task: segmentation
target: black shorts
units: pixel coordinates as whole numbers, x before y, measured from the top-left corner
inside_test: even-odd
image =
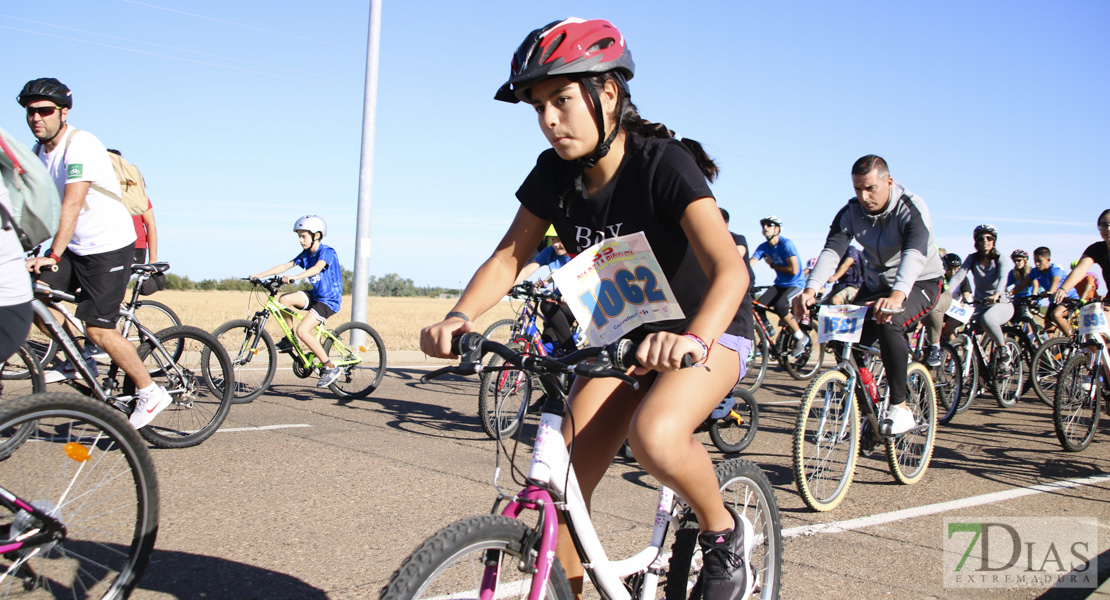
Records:
[[[134,251],[133,258],[134,264],[146,264],[147,248],[135,248]]]
[[[67,251],[62,255],[57,271],[41,273],[38,279],[56,289],[70,293],[81,290],[77,297],[78,304],[74,315],[88,326],[114,329],[130,276],[130,267],[134,258],[133,243],[120,249],[102,253],[82,256]]]
[[[307,310],[315,314],[317,318],[322,324],[326,319],[335,314],[335,311],[326,305],[319,301],[310,299],[310,302]]]
[[[24,303],[0,307],[0,362],[7,360],[27,339],[33,315],[32,303],[28,301]]]

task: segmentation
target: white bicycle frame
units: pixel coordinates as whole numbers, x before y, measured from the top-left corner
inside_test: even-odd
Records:
[[[604,598],[615,600],[629,600],[631,596],[621,578],[638,573],[644,574],[641,598],[655,598],[659,573],[664,566],[665,557],[662,550],[668,526],[678,517],[674,492],[665,486],[660,486],[650,546],[628,558],[614,561],[608,557],[596,533],[575,475],[561,430],[563,416],[544,412],[541,417],[528,478],[544,485],[556,495],[566,499],[562,503],[568,524],[580,545],[584,568]],[[506,505],[502,514],[516,519],[529,506],[542,511],[539,554],[529,596],[530,600],[543,599],[555,555],[555,547],[558,537],[558,522],[555,501],[546,488],[530,485]],[[480,598],[493,598],[496,590],[490,589],[496,582],[496,572],[487,571]]]

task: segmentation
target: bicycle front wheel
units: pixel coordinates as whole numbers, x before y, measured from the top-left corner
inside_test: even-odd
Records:
[[[916,483],[922,478],[931,460],[934,445],[936,429],[936,400],[933,382],[928,369],[920,363],[913,363],[908,367],[907,378],[908,393],[905,406],[913,412],[916,427],[904,433],[885,439],[886,456],[891,473],[898,482],[907,485]]]
[[[957,413],[962,413],[969,409],[972,402],[979,392],[979,374],[978,363],[971,339],[968,335],[962,334],[956,337],[956,342],[952,345],[960,359],[963,372],[961,383],[961,394],[957,408]]]
[[[713,443],[722,453],[739,453],[746,449],[754,439],[758,429],[759,417],[758,405],[749,391],[741,391],[733,392],[736,402],[729,414],[712,422],[709,428],[709,434]]]
[[[1082,350],[1074,354],[1065,364],[1059,374],[1054,394],[1053,419],[1057,437],[1064,449],[1070,452],[1076,452],[1084,450],[1092,440],[1100,418],[1099,402],[1101,397],[1096,388],[1099,386],[1098,378],[1093,366],[1093,356],[1088,350]]]
[[[1005,347],[1009,349],[1010,359],[1003,362],[1000,350],[994,350],[992,370],[993,376],[990,383],[998,405],[1002,408],[1008,408],[1014,406],[1022,391],[1022,384],[1024,376],[1024,369],[1022,364],[1020,343],[1014,338],[1008,336],[1004,338]]]
[[[738,388],[753,394],[759,389],[768,369],[768,365],[771,352],[770,343],[761,328],[757,325],[751,351],[748,360],[748,370],[744,380],[739,383]]]
[[[796,342],[791,331],[785,325],[780,331],[776,346],[778,350],[780,364],[791,377],[797,380],[806,380],[812,378],[820,368],[823,361],[824,346],[817,343],[817,335],[815,329],[808,327],[803,327],[801,331],[809,338],[809,343],[800,355],[796,356],[793,354]]]
[[[751,598],[775,600],[779,597],[782,575],[782,558],[781,517],[771,484],[760,468],[752,462],[741,459],[732,459],[717,465],[716,472],[724,502],[752,525],[755,536],[750,562],[754,584]],[[667,600],[699,599],[704,597],[698,581],[703,563],[702,551],[697,543],[699,527],[692,510],[686,509],[675,531],[675,539],[667,572],[660,584]]]
[[[12,431],[28,425],[34,429],[31,438],[2,462],[2,485],[10,494],[58,519],[65,528],[61,538],[6,553],[0,559],[0,570],[4,571],[25,560],[27,569],[18,568],[0,584],[0,597],[37,597],[124,598],[135,588],[151,556],[157,532],[159,505],[157,480],[147,447],[121,414],[109,406],[72,393],[44,393],[0,403],[0,432]],[[12,540],[40,524],[23,509],[13,513],[0,509],[0,529]]]
[[[502,371],[489,371],[488,376],[481,379],[478,397],[478,414],[482,429],[491,439],[507,438],[515,432],[523,421],[526,411],[530,404],[533,388],[531,376],[525,371],[518,369],[509,369]],[[502,357],[495,355],[488,365],[492,368],[501,367],[505,362]]]
[[[963,364],[955,348],[946,342],[941,342],[941,361],[940,365],[931,370],[934,386],[939,423],[946,424],[951,421],[957,413],[962,391],[962,376]]]
[[[381,337],[376,330],[362,322],[352,321],[338,326],[333,333],[335,339],[339,340],[338,355],[330,358],[341,368],[341,376],[328,388],[340,398],[358,399],[366,397],[378,387],[385,374],[387,366],[386,349]],[[327,355],[333,348],[333,339],[329,337],[324,342],[323,347]]]
[[[1038,398],[1050,406],[1054,406],[1055,389],[1057,384],[1057,378],[1064,365],[1077,348],[1069,337],[1055,337],[1043,343],[1034,354],[1032,371],[1033,389]]]
[[[138,354],[156,384],[165,388],[173,399],[172,403],[138,432],[158,448],[182,448],[198,445],[217,431],[224,421],[230,408],[235,384],[234,372],[229,355],[211,334],[190,326],[177,326],[160,332],[155,336],[166,350],[164,351],[148,339],[138,348]],[[131,377],[124,380],[124,394],[136,395],[136,387]],[[181,351],[180,360],[173,361],[168,349],[179,347]]]
[[[819,375],[808,387],[803,396],[797,417],[793,443],[793,468],[795,485],[807,506],[821,512],[832,510],[842,502],[852,482],[859,449],[859,417],[852,390],[847,389],[847,376],[839,370],[832,370]]]
[[[463,519],[446,527],[431,536],[403,561],[379,595],[379,600],[416,600],[420,599],[527,598],[533,577],[532,569],[525,567],[524,561],[536,548],[524,547],[524,541],[538,539],[530,528],[520,521],[500,515],[485,515]],[[545,599],[570,600],[573,596],[564,571],[558,558],[553,558]]]
[[[277,351],[268,331],[258,329],[258,324],[248,319],[236,319],[223,324],[213,331],[213,335],[229,355],[234,373],[234,394],[232,403],[237,404],[251,402],[266,391],[272,382],[276,373]]]

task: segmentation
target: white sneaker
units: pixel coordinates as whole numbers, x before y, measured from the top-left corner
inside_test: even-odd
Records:
[[[173,399],[164,387],[157,386],[155,391],[149,394],[139,393],[135,408],[129,419],[130,424],[136,429],[140,429],[148,425],[157,415],[171,404]]]
[[[912,411],[906,407],[904,404],[892,405],[888,410],[886,416],[880,426],[881,431],[887,435],[897,435],[902,434],[916,426],[916,422]]]
[[[802,337],[802,339],[794,338],[795,342],[795,346],[791,356],[795,357],[799,357],[803,355],[810,342],[809,337]]]
[[[44,373],[44,382],[48,384],[68,380],[80,379],[80,375],[73,364],[67,360],[54,368],[49,370]],[[98,365],[94,359],[90,358],[86,358],[86,364],[92,372],[94,377],[99,377],[99,372]]]

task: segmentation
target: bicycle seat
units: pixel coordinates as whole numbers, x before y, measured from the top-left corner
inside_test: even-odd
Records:
[[[166,262],[157,262],[159,263],[139,264],[132,265],[131,269],[133,274],[137,274],[145,272],[148,273],[164,273],[170,269],[170,264]]]

